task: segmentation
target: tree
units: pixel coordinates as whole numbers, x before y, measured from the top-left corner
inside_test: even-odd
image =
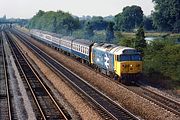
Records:
[[[104,21],[103,17],[99,16],[93,16],[91,20],[90,21],[91,25],[94,31],[95,30],[103,30],[107,28],[107,24],[109,24],[105,21]]]
[[[56,17],[53,17],[52,22],[52,32],[55,33],[57,32],[56,23],[57,25]]]
[[[145,36],[143,26],[141,26],[137,31],[136,35],[136,39],[134,41],[134,46],[137,50],[142,51],[143,51],[143,50],[146,46]]]
[[[174,24],[174,26],[173,31],[177,33],[180,33],[180,20],[177,20]]]
[[[45,13],[45,12],[41,10],[40,9],[36,15],[36,16],[40,16],[39,17],[44,15]]]
[[[123,46],[130,47],[134,47],[134,39],[129,37],[122,37],[120,40],[120,45]]]
[[[42,30],[53,32],[59,33],[65,35],[71,35],[73,31],[79,28],[80,27],[79,20],[79,19],[72,16],[71,14],[63,12],[64,11],[56,11],[58,12],[51,11],[45,12],[40,10],[30,21],[29,24],[29,28],[41,29]]]
[[[114,39],[114,28],[113,30],[114,23],[113,22],[109,22],[107,27],[106,30],[106,41],[109,43],[111,43],[112,39]]]
[[[157,72],[160,77],[160,74],[169,79],[180,81],[180,73],[179,75],[180,69],[180,45],[176,44],[173,41],[172,43],[172,38],[170,39],[165,38],[165,39],[160,40],[156,40],[151,43],[151,45],[147,46],[147,49],[143,52],[145,52],[144,61],[144,69],[146,73],[152,76],[153,75]],[[157,78],[158,77],[154,78],[157,79]]]
[[[154,30],[153,21],[152,17],[150,16],[148,17],[144,16],[143,21],[144,26],[145,30]]]
[[[176,31],[180,31],[179,29],[180,29],[180,28],[178,28],[177,29],[178,22],[177,22],[180,18],[180,11],[179,7],[180,5],[180,1],[178,0],[153,0],[153,1],[155,4],[155,10],[153,14],[153,18],[154,24],[160,31],[171,31],[175,30]]]
[[[115,17],[115,20],[116,28],[120,29],[122,31],[130,31],[135,28],[140,26],[142,24],[143,20],[143,12],[141,8],[141,7],[134,5],[130,7],[128,6],[124,8],[123,7],[123,12],[119,14],[118,13]]]
[[[115,23],[115,27],[114,25],[115,30],[122,31],[123,31],[122,28],[123,21],[123,17],[122,13],[118,13],[120,14],[115,15],[114,19]]]
[[[63,20],[63,25],[68,35],[72,35],[72,31],[75,29],[79,28],[79,24],[80,26],[78,18],[74,18],[71,16],[67,16],[67,18]]]
[[[103,17],[99,16],[93,16],[91,19],[87,20],[86,21],[84,25],[85,27],[88,22],[89,26],[90,24],[92,28],[94,30],[105,30],[107,28],[108,22],[103,19]]]
[[[93,29],[91,24],[89,23],[91,22],[87,22],[85,25],[85,29],[84,27],[85,31],[85,38],[88,39],[94,35]]]

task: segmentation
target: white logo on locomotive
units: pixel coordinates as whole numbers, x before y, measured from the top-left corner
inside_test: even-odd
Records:
[[[105,60],[105,62],[104,63],[107,69],[109,68],[109,58],[106,53],[104,58]]]

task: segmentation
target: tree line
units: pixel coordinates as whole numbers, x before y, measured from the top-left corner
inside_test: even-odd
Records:
[[[109,19],[109,20],[100,16],[87,17],[89,18],[80,20],[79,18],[68,13],[66,13],[62,11],[52,12],[54,11],[45,12],[41,10],[30,20],[28,26],[29,28],[33,28],[40,29],[48,31],[62,34],[67,35],[72,35],[78,38],[83,38],[90,39],[96,41],[98,40],[101,41],[104,39],[107,42],[112,42],[116,36],[113,34],[118,31],[125,32],[130,32],[137,31],[138,28],[142,26],[146,31],[173,32],[179,33],[180,31],[180,10],[179,8],[180,4],[179,0],[170,0],[172,1],[166,0],[165,1],[159,0],[151,0],[153,1],[155,5],[155,9],[152,13],[152,14],[148,16],[144,16],[143,12],[140,6],[136,6],[136,5],[124,7],[122,12],[116,15]],[[103,35],[101,34],[106,33]]]
[[[31,30],[32,28],[36,29],[39,29],[52,32],[57,33],[64,35],[68,35],[73,36],[77,38],[83,38],[93,40],[93,39],[96,40],[96,31],[106,31],[105,36],[105,38],[103,35],[103,39],[106,39],[108,43],[110,40],[114,38],[114,22],[104,20],[103,17],[99,16],[95,16],[90,19],[86,20],[79,20],[79,18],[68,13],[66,13],[62,11],[56,11],[58,12],[51,11],[45,12],[41,10],[39,10],[39,11],[29,22],[28,26]]]

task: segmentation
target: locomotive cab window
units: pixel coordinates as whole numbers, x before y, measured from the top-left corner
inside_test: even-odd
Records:
[[[123,55],[118,55],[117,57],[117,61],[142,61],[142,57],[138,54],[131,54],[133,55],[129,54],[121,54]]]

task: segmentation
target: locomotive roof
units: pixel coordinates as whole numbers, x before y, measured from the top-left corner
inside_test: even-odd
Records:
[[[93,44],[95,42],[90,41],[86,39],[75,39],[73,42],[85,45],[89,45],[88,46]]]
[[[114,48],[118,46],[117,45],[104,43],[95,43],[94,46],[95,48],[100,50],[103,51],[110,51]]]
[[[102,51],[106,51],[112,54],[118,55],[123,54],[124,51],[127,51],[125,52],[129,51],[136,50],[133,48],[122,46],[114,45],[114,44],[100,43],[95,43],[94,46],[95,48]]]
[[[117,47],[111,50],[111,54],[112,53],[116,55],[119,55],[124,53],[124,51],[131,51],[136,49],[128,47],[121,46],[117,46]],[[126,54],[128,54],[127,52]]]

